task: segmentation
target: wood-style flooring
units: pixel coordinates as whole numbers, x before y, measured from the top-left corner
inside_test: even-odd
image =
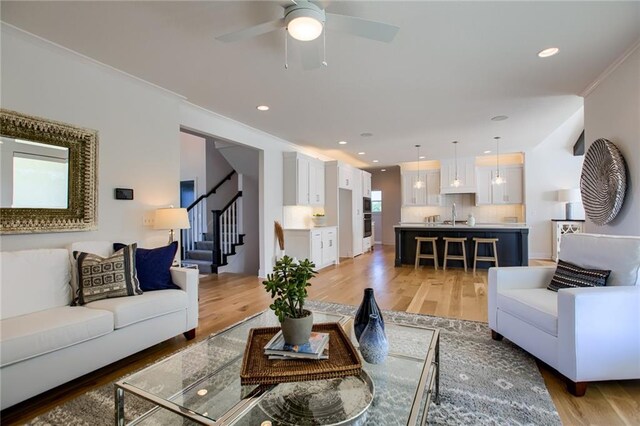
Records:
[[[375,288],[376,299],[381,308],[487,322],[487,271],[478,271],[477,276],[459,269],[435,270],[430,266],[414,270],[411,266],[393,267],[394,252],[392,247],[376,246],[376,250],[353,259],[343,259],[340,265],[323,269],[309,287],[310,299],[323,301],[357,305],[361,301],[364,287]],[[551,369],[539,362],[540,369],[562,420],[565,425],[640,425],[640,380],[600,382],[589,385],[586,396],[577,398],[567,393],[562,378]],[[202,278],[200,284],[200,316],[197,339],[201,339],[268,307],[270,299],[258,278],[233,274],[222,274]],[[93,388],[103,385],[144,366],[190,343],[180,336],[160,344],[3,411],[1,420],[3,425],[21,424],[38,415]]]

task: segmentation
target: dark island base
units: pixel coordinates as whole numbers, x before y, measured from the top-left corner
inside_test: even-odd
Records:
[[[448,228],[402,227],[395,228],[396,242],[395,266],[408,265],[415,265],[416,237],[438,237],[436,244],[437,248],[439,265],[443,266],[444,256],[444,237],[463,237],[467,239],[465,245],[467,257],[467,264],[469,268],[473,268],[475,243],[473,237],[486,238],[498,238],[497,246],[499,266],[528,266],[528,228],[480,228],[462,227],[458,229]],[[478,251],[478,256],[489,256],[491,249],[488,244],[480,244]],[[460,244],[449,245],[450,254],[462,254]],[[463,260],[448,260],[447,267],[463,267]],[[479,261],[477,265],[478,269],[486,269],[494,265],[490,262]],[[431,244],[422,244],[423,253],[431,252]],[[421,265],[433,265],[432,260],[421,260]]]

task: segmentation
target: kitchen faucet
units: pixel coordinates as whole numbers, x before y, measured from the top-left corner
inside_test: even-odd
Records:
[[[455,226],[456,220],[456,206],[455,201],[452,205],[452,226]]]

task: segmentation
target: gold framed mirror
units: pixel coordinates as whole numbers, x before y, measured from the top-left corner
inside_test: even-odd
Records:
[[[97,229],[97,166],[98,132],[51,120],[35,117],[0,108],[0,234],[7,234],[85,231]]]

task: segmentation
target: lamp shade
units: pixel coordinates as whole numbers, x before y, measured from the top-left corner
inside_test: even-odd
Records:
[[[184,208],[161,208],[156,210],[154,221],[154,229],[172,230],[173,229],[189,229],[190,225],[187,210]]]
[[[581,197],[580,190],[576,188],[572,189],[564,189],[558,190],[557,197],[558,201],[565,202],[581,202]]]

